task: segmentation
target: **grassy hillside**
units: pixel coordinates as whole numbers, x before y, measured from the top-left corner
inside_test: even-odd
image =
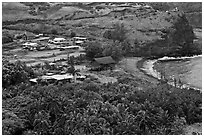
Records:
[[[17,2],[3,2],[2,5],[2,21],[13,21],[20,20],[28,18],[37,18],[37,17],[30,15],[28,12],[29,7]]]
[[[152,3],[147,3],[147,4],[152,6],[154,9],[162,11],[166,11],[174,9],[177,7],[178,9],[179,10],[184,12],[187,16],[187,18],[192,26],[195,27],[200,27],[201,29],[202,25],[202,4],[199,2],[176,2],[172,3],[167,2],[163,2],[157,3],[159,2],[150,2]]]
[[[125,28],[128,32],[126,35],[129,42],[133,45],[135,40],[139,41],[140,44],[147,45],[147,43],[151,43],[160,40],[164,40],[166,36],[172,34],[171,38],[175,33],[174,31],[178,30],[178,36],[185,38],[180,40],[173,38],[173,40],[176,40],[178,45],[182,45],[188,39],[192,40],[192,28],[189,26],[193,24],[196,27],[200,25],[200,13],[198,13],[200,7],[199,3],[192,4],[184,3],[188,9],[184,7],[181,3],[147,3],[154,8],[146,8],[144,5],[138,8],[128,7],[120,7],[120,5],[116,6],[114,3],[113,9],[109,8],[109,12],[105,14],[100,14],[100,8],[93,11],[96,7],[100,7],[107,8],[103,3],[95,3],[95,5],[88,5],[88,7],[85,3],[77,4],[79,3],[70,4],[72,3],[48,4],[47,8],[40,8],[39,14],[35,16],[28,14],[28,6],[24,6],[25,8],[20,9],[16,17],[13,10],[17,13],[17,10],[24,4],[15,4],[15,3],[11,6],[5,4],[4,7],[5,11],[3,11],[3,20],[16,20],[11,24],[3,25],[4,29],[12,30],[16,30],[27,31],[35,33],[47,33],[51,34],[53,30],[57,31],[57,34],[68,36],[72,30],[78,34],[76,35],[84,35],[88,37],[93,37],[99,41],[103,42],[106,41],[111,41],[104,38],[103,35],[105,31],[113,29],[115,24],[124,24]],[[158,46],[167,45],[167,43],[175,43],[170,39],[168,39],[172,42],[167,41],[159,43],[155,43],[152,45]],[[26,19],[29,18],[36,18],[41,20],[36,20],[16,22],[21,19]],[[173,11],[171,10],[174,8],[178,6],[178,8],[183,10],[183,11]],[[195,13],[191,12],[196,8]],[[186,18],[191,20],[187,22]],[[169,12],[165,12],[168,8]],[[186,33],[185,37],[182,33]],[[145,2],[140,4],[145,5]],[[185,11],[187,15],[182,12]],[[172,31],[170,33],[167,31]],[[177,23],[177,26],[174,25]],[[197,14],[197,16],[193,15]]]

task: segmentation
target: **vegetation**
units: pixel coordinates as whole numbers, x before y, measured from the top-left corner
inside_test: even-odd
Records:
[[[170,3],[172,2],[152,2],[147,4],[151,5],[154,9],[158,10],[163,11],[171,10],[177,7],[178,9],[188,13],[189,12],[201,12],[201,3],[197,2],[193,2],[189,3],[187,2],[176,2]]]
[[[2,74],[2,84],[3,88],[7,87],[11,85],[15,85],[20,83],[23,82],[24,82],[30,78],[35,76],[34,71],[33,72],[32,68],[26,66],[26,64],[19,61],[18,61],[14,63],[9,63],[8,61],[4,60],[3,59]]]
[[[117,77],[118,82],[105,84],[101,84],[94,78],[87,79],[82,83],[59,83],[43,85],[44,84],[31,85],[28,80],[43,74],[52,67],[47,61],[43,67],[39,64],[35,69],[27,66],[23,63],[19,61],[13,64],[3,59],[2,70],[2,133],[6,135],[90,135],[174,135],[183,134],[183,128],[187,125],[202,122],[202,92],[191,89],[179,89],[162,82],[154,87],[150,85],[150,81],[124,73]],[[67,68],[66,72],[76,74],[77,70],[75,70],[74,65],[83,63],[84,59],[92,60],[97,57],[110,56],[115,60],[118,61],[125,56],[156,57],[169,56],[178,56],[200,54],[201,50],[197,48],[193,41],[195,37],[187,16],[181,12],[157,12],[153,10],[140,8],[138,11],[125,10],[123,15],[110,13],[102,16],[89,15],[89,10],[95,10],[90,6],[101,3],[91,3],[89,7],[85,4],[79,3],[70,4],[68,8],[63,4],[57,4],[53,9],[49,3],[35,3],[19,3],[3,4],[3,29],[12,30],[29,31],[29,32],[58,35],[66,35],[72,37],[76,36],[76,32],[81,35],[93,37],[94,41],[85,42],[86,58],[82,55],[76,58],[71,57],[66,61],[71,67]],[[152,4],[153,8],[163,11],[172,9],[176,5],[169,5],[165,3]],[[2,38],[3,43],[13,42],[13,36],[3,31]],[[196,5],[187,4],[185,9],[189,8],[190,12],[197,6]],[[118,72],[114,71],[107,75],[113,76],[118,75]],[[39,16],[35,10],[36,5],[39,9]],[[16,5],[23,7],[18,9],[14,8]],[[97,9],[103,9],[98,4]],[[74,11],[70,11],[74,6]],[[93,27],[88,27],[91,23]],[[145,6],[145,3],[140,4]],[[129,13],[132,19],[129,18]]]
[[[106,46],[103,51],[103,55],[106,56],[111,56],[114,60],[119,61],[122,57],[123,53],[121,45],[121,43],[117,41],[115,42],[114,42],[110,45]]]
[[[118,23],[114,25],[114,30],[112,31],[109,30],[105,31],[103,37],[108,39],[112,39],[114,42],[117,41],[122,42],[126,39],[126,35],[127,31],[125,28],[124,24],[120,24]]]
[[[13,42],[13,36],[11,35],[7,32],[3,31],[2,34],[2,42],[3,44]]]
[[[102,56],[102,49],[103,51],[101,43],[97,42],[89,42],[85,44],[86,50],[86,55],[88,59],[91,59]]]
[[[117,16],[118,19],[110,20],[109,14],[99,17],[95,18],[95,22],[104,22],[98,25],[94,29],[90,29],[90,27],[85,27],[91,23],[95,24],[91,20],[91,18],[87,17],[83,14],[89,14],[89,4],[79,3],[67,5],[73,8],[72,10],[66,8],[66,3],[63,7],[63,4],[56,4],[56,10],[54,5],[53,7],[48,3],[20,3],[21,6],[26,5],[26,9],[28,8],[32,9],[36,6],[39,7],[40,12],[39,15],[34,18],[29,17],[28,19],[14,21],[9,23],[6,21],[3,22],[3,28],[11,30],[24,30],[38,34],[42,33],[47,34],[58,34],[66,35],[68,29],[74,31],[68,36],[75,36],[74,32],[84,35],[91,35],[99,37],[103,36],[104,38],[112,40],[115,42],[118,41],[121,43],[128,39],[129,43],[134,49],[134,38],[145,43],[144,45],[138,46],[132,51],[124,50],[128,53],[122,53],[125,55],[138,56],[138,52],[142,56],[146,56],[148,55],[160,57],[160,56],[172,54],[172,56],[178,56],[195,54],[199,54],[201,51],[200,49],[196,49],[196,46],[192,44],[187,43],[195,38],[192,33],[192,28],[189,24],[188,20],[190,19],[190,23],[196,19],[190,15],[193,11],[200,12],[201,10],[200,3],[181,3],[153,3],[146,3],[148,5],[152,6],[154,10],[159,10],[164,11],[171,10],[177,7],[184,12],[186,16],[179,11],[166,13],[167,12],[158,12],[152,11],[148,12],[147,10],[138,11],[134,11],[137,15],[136,17],[132,17],[132,21],[131,22],[128,16],[130,15],[134,15],[130,9],[122,13],[110,15],[111,17]],[[8,37],[4,37],[3,41],[8,42],[13,41]],[[159,39],[162,39],[163,35],[170,38],[170,39],[163,41]],[[6,3],[3,7],[8,10],[10,5]],[[172,47],[160,46],[161,45],[169,45],[166,43],[172,43]],[[101,8],[100,3],[96,3],[95,6]],[[189,50],[184,52],[183,53],[183,49],[188,49],[185,47],[190,47]],[[173,32],[167,33],[169,29],[173,29]],[[85,10],[83,13],[81,10],[81,8]],[[52,16],[57,16],[57,18],[52,18]],[[119,19],[123,16],[123,21]],[[178,40],[181,35],[182,40]],[[195,21],[200,23],[199,19]],[[100,41],[98,37],[96,41]],[[7,11],[2,15],[7,14]],[[145,3],[138,4],[145,5]],[[79,19],[81,16],[83,20]],[[154,45],[154,47],[150,46],[148,45]],[[199,15],[195,17],[199,18],[199,16]],[[71,21],[67,22],[67,19]],[[143,46],[147,46],[149,47],[141,47]],[[84,8],[80,7],[81,6],[85,7]],[[187,35],[182,35],[185,33]],[[185,45],[184,42],[187,42]],[[144,52],[148,51],[149,53]],[[16,4],[17,6],[20,4]],[[184,4],[185,6],[181,5]]]
[[[191,3],[185,2],[176,2],[172,3],[170,2],[159,2],[155,3],[157,2],[152,2],[147,4],[151,5],[155,10],[166,11],[168,11],[176,8],[177,6],[178,10],[182,11],[186,14],[187,18],[188,19],[190,24],[196,28],[199,27],[197,28],[202,28],[202,20],[201,22],[202,18],[201,16],[202,8],[202,4],[199,2],[189,2]]]
[[[70,35],[71,38],[76,36],[76,33],[72,31]]]
[[[197,91],[182,89],[177,89],[164,84],[159,85],[155,88],[150,88],[147,90],[138,90],[134,79],[128,79],[127,81],[125,77],[118,82],[120,83],[101,85],[91,82],[81,84],[71,83],[55,85],[41,86],[42,85],[31,86],[25,83],[7,88],[2,91],[3,100],[2,119],[2,124],[3,134],[15,134],[60,135],[71,135],[98,134],[113,135],[138,134],[136,135],[157,134],[163,135],[174,134],[182,134],[182,130],[185,125],[197,122],[201,122],[202,118],[202,112],[200,108],[202,100],[201,93]]]

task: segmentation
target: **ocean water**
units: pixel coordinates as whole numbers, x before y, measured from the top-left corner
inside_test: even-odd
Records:
[[[180,60],[168,60],[158,61],[155,63],[154,64],[154,70],[155,70],[166,77],[169,81],[173,81],[173,78],[177,80],[178,82],[179,80],[184,84],[186,84],[190,86],[195,88],[202,89],[202,58],[200,55],[199,57],[189,58],[184,58]]]
[[[178,82],[179,80],[184,84],[188,86],[186,87],[193,87],[198,89],[202,89],[202,55],[198,56],[190,57],[182,57],[178,59],[169,57],[165,57],[161,59],[157,60],[150,60],[145,62],[143,67],[146,73],[158,79],[162,78],[161,77],[161,75],[166,77],[165,78],[171,83],[175,82],[174,81],[173,79],[176,79]],[[195,43],[199,44],[202,49],[202,29],[194,29],[194,32],[197,38]]]
[[[190,64],[192,65],[190,65],[191,67],[190,71],[186,73],[183,79],[187,84],[188,82],[188,84],[198,88],[202,89],[202,58],[200,57],[201,58],[197,58],[191,59]]]

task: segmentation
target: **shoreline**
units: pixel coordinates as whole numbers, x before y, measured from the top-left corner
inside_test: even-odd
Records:
[[[154,68],[154,64],[158,61],[172,61],[179,60],[190,59],[200,57],[202,57],[202,55],[195,55],[197,56],[187,57],[189,56],[183,57],[165,57],[157,59],[151,60],[144,58],[142,58],[142,59],[138,61],[136,65],[138,69],[146,75],[153,78],[158,80],[161,81],[161,76],[160,72],[159,72],[155,69]],[[190,85],[191,84],[182,83],[182,86],[177,86],[177,88],[185,89],[189,89],[198,90],[201,92],[202,92],[202,87],[201,89],[197,87]],[[174,82],[168,81],[167,83],[172,86],[174,86]]]
[[[151,75],[146,72],[148,71],[145,71],[144,67],[144,63],[149,59],[143,58],[137,62],[136,65],[136,66],[138,69],[139,70],[146,75],[150,77],[160,81],[160,79],[158,79]]]

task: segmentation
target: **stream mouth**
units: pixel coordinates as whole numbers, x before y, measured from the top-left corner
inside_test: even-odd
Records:
[[[193,89],[201,91],[202,89],[202,55],[197,55],[199,56],[185,57],[181,57],[177,58],[173,57],[165,57],[157,59],[151,60],[144,60],[143,63],[142,67],[140,67],[140,70],[144,72],[145,74],[153,77],[159,80],[161,80],[165,77],[167,79],[167,83],[170,85],[175,86],[178,88],[184,89]]]

